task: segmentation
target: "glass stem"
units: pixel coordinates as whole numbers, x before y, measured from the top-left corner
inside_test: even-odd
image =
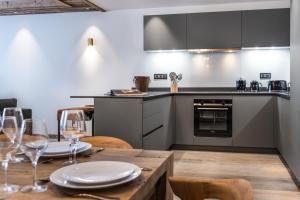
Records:
[[[33,161],[35,162],[32,162],[33,170],[33,178],[32,183],[33,181],[33,186],[36,186],[37,184],[36,180],[37,182],[37,169],[36,171],[37,167],[37,161]]]
[[[69,144],[70,149],[69,160],[69,162],[72,162],[73,158],[73,143],[74,142],[70,141],[70,146]]]
[[[73,153],[73,161],[74,163],[78,160],[76,160],[77,146],[76,141],[72,141],[75,143],[73,143],[73,147],[72,151]]]
[[[9,185],[7,184],[8,176],[7,172],[8,166],[8,160],[4,160],[3,162],[2,160],[2,166],[4,174],[4,187],[7,187]]]

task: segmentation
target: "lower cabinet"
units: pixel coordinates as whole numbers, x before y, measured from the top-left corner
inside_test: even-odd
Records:
[[[143,149],[158,150],[165,150],[169,149],[174,142],[174,127],[173,129],[175,116],[174,115],[174,106],[172,97],[167,97],[146,101],[143,102],[143,145]]]
[[[285,156],[288,152],[283,151],[286,149],[288,149],[287,146],[289,145],[288,140],[289,142],[288,135],[290,126],[289,125],[289,120],[290,122],[289,115],[290,100],[285,99],[280,97],[278,97],[276,107],[277,105],[277,113],[275,121],[275,126],[276,132],[275,130],[276,136],[276,144],[277,148],[282,155]]]
[[[234,96],[233,99],[233,146],[242,147],[252,147],[271,148],[275,147],[274,126],[274,111],[275,97],[269,96]]]
[[[175,124],[176,137],[176,141],[175,139],[176,144],[185,145],[191,145],[193,144],[194,132],[194,110],[193,105],[194,97],[190,96],[176,96],[175,102],[176,106],[175,105],[176,117]]]
[[[157,150],[161,150],[166,149],[168,148],[166,143],[164,131],[164,128],[165,127],[161,126],[159,127],[148,135],[144,136],[143,139],[143,149]]]

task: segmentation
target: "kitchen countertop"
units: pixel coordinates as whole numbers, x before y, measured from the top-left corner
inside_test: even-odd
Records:
[[[77,96],[75,95],[70,97],[73,98],[128,98],[126,99],[131,98],[137,99],[135,98],[141,98],[145,101],[163,97],[171,96],[175,96],[175,95],[179,96],[184,95],[230,95],[234,96],[238,95],[247,96],[278,96],[289,100],[291,95],[287,92],[270,92],[266,91],[258,92],[243,92],[228,90],[229,91],[222,90],[224,91],[180,91],[177,93],[173,93],[166,91],[151,91],[147,93],[149,94],[142,96],[122,96],[102,95],[95,95]]]

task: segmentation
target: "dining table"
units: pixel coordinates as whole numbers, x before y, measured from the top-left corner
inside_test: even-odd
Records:
[[[7,199],[12,200],[45,200],[49,199],[53,200],[64,199],[88,199],[85,197],[77,197],[81,194],[86,194],[104,197],[108,197],[123,200],[169,200],[173,199],[173,196],[171,188],[168,182],[168,177],[173,176],[173,171],[174,155],[172,151],[160,151],[136,149],[111,149],[107,148],[101,151],[98,151],[94,148],[87,152],[79,154],[77,157],[80,163],[96,161],[121,161],[131,163],[138,166],[143,170],[140,176],[131,182],[121,185],[103,189],[85,190],[77,190],[65,188],[57,186],[49,181],[49,176],[58,169],[64,167],[63,163],[69,158],[47,159],[40,159],[37,170],[37,175],[38,179],[48,185],[48,191],[41,193],[19,192],[12,195]],[[10,164],[8,173],[8,180],[10,184],[16,184],[21,186],[31,184],[32,182],[32,167],[30,162],[24,162],[22,163]]]

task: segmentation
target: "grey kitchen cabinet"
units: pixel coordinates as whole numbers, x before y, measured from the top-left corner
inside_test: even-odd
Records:
[[[233,11],[231,12],[220,12],[202,13],[188,14],[187,20],[188,22],[187,26],[188,28],[188,49],[208,49],[215,48],[219,49],[228,48],[241,48],[241,11]]]
[[[290,46],[290,9],[287,8],[285,9],[256,10],[244,11],[242,13],[242,47],[261,47],[284,46]]]
[[[166,98],[161,98],[148,101],[144,101],[143,106],[143,149],[164,150],[169,149],[174,142],[174,122],[175,118],[174,113],[174,105],[172,97],[164,97]]]
[[[290,119],[289,118],[289,110],[290,100],[279,97],[277,97],[277,103],[276,101],[277,110],[276,114],[277,113],[275,122],[276,138],[276,144],[277,148],[282,155],[286,155],[288,153],[284,151],[287,149],[287,145],[289,145],[287,141],[289,140],[288,136],[290,126],[289,123]]]
[[[124,140],[131,144],[135,148],[165,150],[170,148],[174,141],[173,127],[174,123],[174,107],[172,97],[167,97],[146,101],[141,98],[95,98],[94,103],[95,103],[94,126],[95,135],[99,135],[116,137]]]
[[[232,99],[232,96],[213,96],[209,95],[193,96],[187,95],[189,96],[176,96],[175,99],[176,108],[175,106],[176,118],[175,122],[176,126],[175,135],[176,135],[175,144],[180,145],[197,145],[218,146],[232,146],[232,138],[210,137],[198,137],[194,136],[194,99]]]
[[[274,140],[274,97],[270,96],[234,96],[233,99],[233,146],[242,147],[252,147],[271,148],[275,147]]]
[[[175,49],[177,50],[186,49],[187,45],[186,14],[177,14],[175,15],[162,15],[148,16],[144,16],[144,50],[148,51],[153,50],[171,50]]]
[[[193,144],[194,130],[194,117],[193,102],[194,98],[190,96],[176,96],[175,99],[175,109],[176,115],[175,113],[176,118],[175,123],[175,139],[176,137],[175,142],[176,144],[185,145],[191,145]]]
[[[131,144],[135,148],[142,148],[142,137],[143,103],[142,99],[136,99],[114,98],[95,98],[94,101],[95,106],[94,117],[94,129],[95,135],[107,136],[116,137],[124,140]]]

